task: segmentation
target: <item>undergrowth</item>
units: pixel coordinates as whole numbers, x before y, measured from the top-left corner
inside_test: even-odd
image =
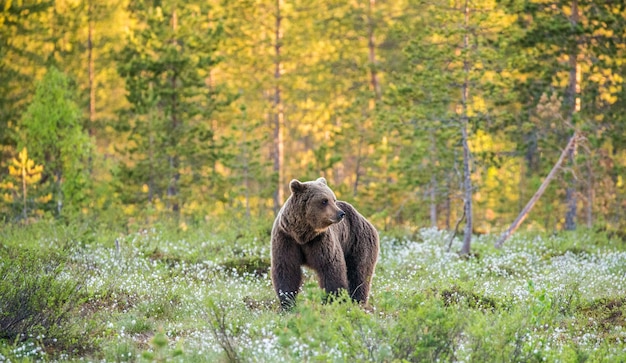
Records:
[[[43,223],[2,229],[0,237],[0,361],[16,361],[219,362],[319,361],[324,362],[368,361],[384,362],[619,361],[626,361],[626,247],[622,241],[594,231],[553,234],[517,233],[500,251],[492,246],[496,236],[476,237],[471,258],[459,258],[460,239],[455,238],[448,252],[449,233],[428,229],[405,235],[382,235],[380,254],[368,307],[356,305],[343,295],[329,301],[318,287],[314,275],[305,269],[305,283],[292,312],[281,312],[269,278],[269,224],[262,223],[244,231],[240,229],[226,232],[207,226],[182,230],[173,224],[127,232],[103,230],[85,225]]]
[[[76,315],[80,307],[86,300],[82,281],[70,277],[71,269],[85,272],[80,266],[69,267],[63,251],[43,251],[29,249],[21,250],[11,247],[5,247],[2,251],[0,266],[0,341],[10,342],[18,346],[32,346],[34,351],[48,347],[58,351],[76,353],[86,351],[91,344],[90,340],[80,332]],[[33,352],[28,350],[22,353],[26,356]]]

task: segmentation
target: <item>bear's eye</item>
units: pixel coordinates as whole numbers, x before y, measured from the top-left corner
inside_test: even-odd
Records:
[[[323,204],[321,205],[327,205],[328,203],[328,199],[323,199],[321,203]]]

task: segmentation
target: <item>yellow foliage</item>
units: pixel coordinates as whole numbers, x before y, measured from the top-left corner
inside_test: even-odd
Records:
[[[560,88],[564,89],[568,85],[569,77],[569,71],[559,71],[561,72],[557,72],[557,74],[554,78],[552,85],[558,88]]]
[[[166,210],[166,207],[162,200],[159,198],[155,198],[153,202],[153,206],[156,212],[162,212]]]
[[[2,198],[3,202],[8,203],[12,203],[14,200],[13,195],[12,195],[8,193],[4,193],[2,196]]]
[[[200,211],[202,210],[203,205],[196,200],[191,200],[193,201],[190,201],[185,204],[185,208],[183,209],[183,213],[187,215],[192,216],[196,214]]]
[[[38,182],[42,179],[43,165],[37,165],[34,160],[29,159],[27,149],[25,146],[18,154],[17,158],[13,158],[8,166],[9,174],[19,181],[16,183],[10,181],[0,184],[0,188],[10,191],[2,195],[1,199],[7,203],[15,203],[17,199],[21,199],[23,207],[22,213],[25,220],[29,220],[28,215],[27,202],[29,191],[29,185],[32,189],[36,189]],[[46,196],[33,199],[38,203],[46,203],[52,199],[52,194]],[[37,215],[44,214],[40,209],[32,211]]]
[[[187,231],[188,230],[188,226],[187,225],[184,221],[179,224],[179,228],[183,231]]]
[[[480,153],[491,150],[495,150],[493,140],[491,136],[482,130],[477,130],[473,138],[469,139],[469,146],[473,153]]]
[[[42,203],[43,204],[47,203],[51,201],[53,196],[51,195],[53,194],[49,193],[45,195],[40,197],[36,198],[36,202],[38,203]]]
[[[472,102],[470,107],[468,111],[468,116],[473,116],[477,113],[482,112],[486,112],[487,110],[487,106],[484,98],[476,96],[472,98]]]
[[[128,204],[123,206],[123,213],[126,215],[136,215],[137,211],[137,206],[133,204]]]
[[[41,178],[43,170],[43,165],[35,165],[34,161],[28,158],[28,152],[25,146],[22,151],[18,153],[18,158],[14,158],[12,161],[12,165],[9,165],[9,171],[10,175],[20,178],[27,184],[33,184],[39,181]]]
[[[482,77],[484,81],[488,82],[492,82],[497,79],[498,73],[492,70],[485,70]]]
[[[618,99],[618,97],[610,94],[611,93],[602,93],[600,97],[603,101],[605,101],[610,104],[614,104]]]

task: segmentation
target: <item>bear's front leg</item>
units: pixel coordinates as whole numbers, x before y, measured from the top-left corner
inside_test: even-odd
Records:
[[[271,274],[273,286],[278,297],[283,310],[289,310],[295,303],[295,299],[302,284],[303,277],[301,267],[303,263],[301,252],[295,242],[283,241],[276,241],[272,248],[271,269]]]

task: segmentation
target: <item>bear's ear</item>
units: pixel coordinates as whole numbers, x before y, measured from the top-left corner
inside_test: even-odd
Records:
[[[296,179],[293,179],[289,184],[291,192],[294,194],[298,192],[301,192],[305,190],[306,189],[306,185],[303,183],[302,183]]]
[[[325,178],[323,177],[321,177],[316,180],[316,181],[321,183],[325,185],[327,185],[327,182]]]

